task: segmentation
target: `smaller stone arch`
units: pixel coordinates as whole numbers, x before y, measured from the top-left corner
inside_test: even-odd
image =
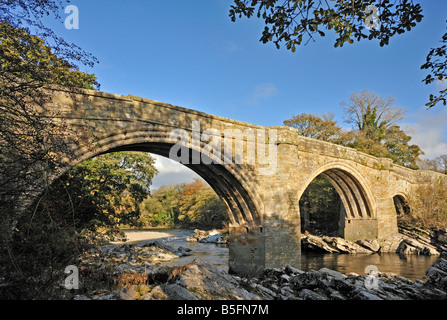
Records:
[[[376,214],[375,210],[376,206],[374,198],[372,193],[368,186],[367,182],[363,179],[362,175],[353,168],[347,165],[339,163],[329,163],[316,170],[304,184],[306,188],[318,175],[322,175],[330,181],[338,192],[345,207],[347,217],[354,218],[375,218]]]
[[[397,216],[402,217],[410,213],[409,199],[407,195],[403,193],[398,193],[393,196],[393,200]]]
[[[317,176],[321,176],[325,178],[330,182],[337,192],[343,204],[340,214],[340,219],[339,236],[343,237],[350,240],[356,240],[370,238],[376,238],[378,233],[377,225],[375,200],[366,182],[358,172],[353,168],[345,164],[342,164],[337,162],[324,165],[314,172],[309,178],[305,185],[306,188]]]

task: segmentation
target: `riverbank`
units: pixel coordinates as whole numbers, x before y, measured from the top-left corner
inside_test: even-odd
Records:
[[[80,300],[204,300],[240,300],[392,300],[420,300],[447,299],[447,260],[441,257],[436,260],[432,266],[428,268],[424,278],[411,280],[389,272],[380,272],[374,265],[370,266],[369,274],[344,273],[326,268],[304,271],[290,266],[266,270],[259,276],[250,278],[232,275],[206,261],[195,259],[188,263],[175,266],[166,266],[167,262],[178,261],[182,258],[191,254],[187,247],[171,247],[156,240],[137,245],[116,245],[110,244],[92,249],[76,262],[80,271],[80,290],[73,292],[71,297],[66,298]],[[149,238],[158,236],[164,238],[163,234],[156,233]],[[354,255],[341,255],[337,256],[350,256],[354,259]],[[376,253],[368,256],[378,256]]]
[[[373,269],[371,275],[360,275],[352,273],[347,275],[325,268],[318,270],[304,271],[288,266],[281,268],[267,269],[258,277],[249,278],[231,275],[205,261],[196,258],[191,264],[178,267],[165,267],[161,266],[141,269],[133,264],[127,264],[125,269],[120,264],[115,268],[114,279],[115,288],[111,290],[104,290],[73,296],[74,300],[434,300],[447,300],[447,260],[440,258],[427,271],[427,280],[420,280],[412,281],[391,273],[380,273]]]

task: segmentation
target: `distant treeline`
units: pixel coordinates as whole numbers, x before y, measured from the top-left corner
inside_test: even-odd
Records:
[[[140,221],[143,227],[168,227],[191,228],[223,228],[223,223],[228,222],[228,215],[224,205],[212,188],[201,180],[197,179],[193,182],[188,184],[181,184],[170,186],[163,186],[155,191],[140,204]]]

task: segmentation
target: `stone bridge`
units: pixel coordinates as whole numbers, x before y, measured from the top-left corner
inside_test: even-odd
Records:
[[[49,94],[50,99],[45,108],[72,136],[70,151],[63,155],[65,167],[54,174],[54,178],[82,161],[100,154],[117,151],[144,151],[176,159],[201,176],[216,192],[226,205],[230,220],[230,271],[238,273],[255,273],[262,269],[289,264],[300,267],[300,214],[299,199],[311,181],[320,174],[328,179],[338,192],[344,207],[341,218],[340,236],[352,240],[371,238],[381,239],[398,232],[395,199],[406,200],[419,184],[434,182],[442,176],[432,172],[411,170],[394,164],[388,159],[376,158],[349,148],[300,136],[295,129],[288,127],[263,127],[134,96],[127,96],[79,89],[75,93],[59,88],[52,88]]]

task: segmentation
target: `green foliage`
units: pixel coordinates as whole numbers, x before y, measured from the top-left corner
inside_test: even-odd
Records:
[[[59,163],[53,155],[65,149],[64,137],[58,125],[39,113],[39,107],[43,105],[48,98],[46,93],[41,90],[45,85],[52,84],[91,89],[98,87],[95,76],[87,73],[80,72],[66,61],[57,57],[50,47],[46,46],[41,38],[31,35],[24,29],[15,28],[4,22],[0,22],[0,148],[2,152],[0,156],[0,197],[20,194],[41,187],[34,184],[45,174],[45,170],[57,167]],[[28,170],[32,165],[35,170]]]
[[[181,186],[164,186],[155,191],[151,196],[144,200],[141,206],[142,214],[141,219],[145,227],[157,226],[173,227],[177,216],[177,220],[179,215],[179,196],[181,193]]]
[[[305,40],[305,44],[316,36],[324,37],[327,31],[332,30],[337,37],[334,46],[340,47],[347,42],[352,44],[354,40],[369,39],[378,39],[381,46],[387,45],[394,35],[409,31],[423,19],[421,5],[404,0],[399,1],[381,0],[325,1],[301,0],[289,0],[285,1],[273,0],[234,0],[234,5],[231,6],[230,17],[232,21],[243,16],[249,18],[256,14],[257,18],[263,18],[265,27],[260,40],[264,43],[273,41],[278,48],[282,42],[292,51]],[[365,21],[371,14],[366,10],[369,5],[375,5],[378,10],[380,21],[380,27],[376,29],[369,29],[365,27]]]
[[[2,83],[9,88],[13,84],[29,85],[40,86],[44,84],[56,84],[68,87],[78,87],[88,89],[95,89],[99,86],[94,75],[83,72],[81,72],[67,61],[59,58],[52,51],[51,47],[45,45],[44,40],[36,36],[30,35],[25,29],[15,28],[4,22],[0,22],[0,53],[1,75],[4,81],[12,81],[12,83]]]
[[[74,43],[69,43],[55,33],[51,28],[47,26],[51,21],[63,22],[63,18],[60,14],[70,2],[69,0],[4,0],[0,2],[0,22],[8,24],[15,28],[24,29],[27,33],[32,34],[44,40],[45,44],[52,49],[55,54],[60,58],[64,60],[69,61],[72,66],[76,68],[75,64],[80,64],[92,67],[98,60],[90,54],[86,52]]]
[[[0,3],[0,210],[0,273],[8,275],[5,287],[0,288],[0,297],[39,298],[53,289],[52,280],[54,268],[64,264],[81,249],[81,243],[78,238],[78,232],[82,225],[82,220],[75,216],[74,207],[84,199],[68,192],[83,192],[87,189],[71,190],[60,179],[57,183],[61,188],[54,186],[37,201],[30,212],[23,212],[26,202],[32,200],[30,195],[45,188],[45,179],[51,171],[61,166],[55,154],[66,152],[67,136],[62,134],[63,130],[47,116],[43,116],[39,111],[48,99],[48,94],[43,90],[46,85],[60,85],[69,88],[95,89],[100,87],[94,75],[79,71],[77,64],[93,66],[96,59],[73,44],[68,44],[43,23],[42,19],[51,16],[59,17],[58,13],[64,6],[62,1],[7,0]],[[13,291],[4,294],[3,289],[9,289]],[[75,187],[81,184],[72,183]]]
[[[117,231],[120,225],[131,225],[136,224],[140,215],[139,205],[150,193],[149,188],[153,178],[157,171],[154,166],[154,160],[148,153],[134,152],[117,152],[99,156],[82,162],[64,175],[53,184],[39,205],[37,211],[57,220],[63,225],[71,225],[77,232],[86,229],[93,232],[106,231],[110,235]]]
[[[53,197],[51,208],[49,202],[46,211],[39,209],[26,213],[22,210],[27,200],[31,201],[30,194],[43,189],[48,172],[61,166],[54,154],[66,152],[66,139],[58,125],[49,118],[41,115],[39,108],[44,105],[48,98],[43,89],[45,85],[53,84],[74,87],[93,89],[98,86],[94,75],[81,72],[71,64],[55,55],[40,37],[31,35],[28,30],[11,26],[16,15],[4,20],[4,6],[18,2],[9,2],[0,4],[0,89],[0,210],[2,214],[0,218],[0,261],[7,269],[12,268],[16,275],[39,274],[43,267],[48,267],[71,256],[79,242],[75,241],[75,230],[69,228],[64,223],[74,221],[71,217],[72,210],[57,212],[53,210],[64,202],[71,205],[71,201],[57,199],[57,195],[67,196],[65,187],[56,192],[47,190],[45,194]],[[45,202],[40,200],[39,204],[43,206]]]
[[[192,183],[172,186],[166,186],[159,189],[144,201],[141,206],[142,214],[141,220],[146,227],[172,227],[191,228],[195,227],[200,228],[218,228],[222,227],[222,222],[228,221],[227,213],[223,204],[212,188],[207,185],[200,180],[197,180]]]
[[[156,170],[153,166],[154,160],[149,154],[137,152],[119,152],[100,156],[84,161],[55,181],[47,191],[35,203],[27,214],[22,215],[15,225],[15,231],[9,246],[8,256],[1,256],[0,261],[10,272],[15,271],[22,279],[29,277],[37,277],[44,270],[49,273],[65,268],[75,256],[84,250],[86,244],[85,240],[102,233],[112,237],[118,233],[120,224],[138,225],[140,214],[139,208],[141,203],[149,194],[149,187]],[[6,264],[4,259],[9,259],[10,263]]]
[[[366,90],[362,92],[354,92],[350,97],[348,101],[343,103],[346,121],[354,126],[353,137],[346,145],[377,157],[383,157],[392,159],[396,163],[414,169],[418,169],[417,161],[423,153],[419,146],[410,144],[411,137],[406,134],[397,124],[403,117],[404,112],[401,108],[395,107],[395,102],[393,96],[381,97],[375,94]]]

